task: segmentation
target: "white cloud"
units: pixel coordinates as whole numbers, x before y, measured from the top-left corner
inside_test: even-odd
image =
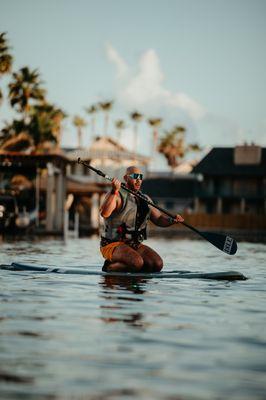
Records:
[[[162,71],[159,58],[155,50],[151,49],[146,50],[140,57],[136,66],[129,66],[123,58],[111,44],[108,44],[106,48],[108,58],[115,67],[116,73],[116,90],[114,97],[119,108],[127,112],[131,112],[135,110],[142,112],[147,117],[159,117],[163,119],[163,130],[168,129],[178,124],[186,127],[187,131],[186,137],[188,142],[197,142],[202,146],[231,146],[241,143],[245,140],[249,140],[246,130],[241,129],[240,125],[236,121],[225,115],[218,115],[207,109],[197,101],[185,93],[172,91],[165,87],[165,77]],[[263,138],[261,132],[266,131],[260,125],[260,129],[250,135],[258,143],[265,143],[265,134]],[[127,141],[130,136],[130,128],[127,133]]]
[[[129,68],[127,64],[114,48],[109,43],[106,49],[108,58],[116,66],[117,90],[116,95],[118,102],[129,110],[136,109],[142,112],[149,113],[150,115],[159,116],[172,119],[171,116],[174,112],[177,118],[178,111],[189,119],[197,120],[202,118],[206,112],[204,107],[184,93],[174,93],[164,87],[164,76],[162,71],[157,53],[152,49],[148,50],[141,56],[136,70]],[[158,115],[159,112],[165,115]],[[176,117],[176,124],[178,122]]]
[[[112,44],[107,43],[106,46],[106,51],[108,59],[114,64],[115,64],[117,71],[117,79],[121,79],[121,78],[125,77],[128,71],[128,67],[126,63],[118,53],[111,45]]]

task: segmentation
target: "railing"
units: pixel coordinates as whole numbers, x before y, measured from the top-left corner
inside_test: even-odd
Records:
[[[224,198],[228,197],[233,198],[233,197],[238,198],[245,198],[249,197],[258,198],[265,196],[265,194],[260,190],[234,190],[230,189],[226,190],[218,190],[198,189],[195,194],[196,196],[209,198],[220,197]]]
[[[256,215],[246,214],[211,214],[199,213],[197,214],[182,214],[182,215],[187,223],[198,228],[215,229],[227,229],[260,230],[266,230],[266,215],[262,215],[254,214]],[[172,225],[172,229],[185,229],[181,224],[176,225]],[[158,229],[158,228],[151,224],[150,227],[151,230]]]

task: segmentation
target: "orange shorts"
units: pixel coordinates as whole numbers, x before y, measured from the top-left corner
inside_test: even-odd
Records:
[[[113,242],[106,245],[100,248],[100,250],[103,256],[106,260],[112,261],[112,256],[115,249],[117,247],[120,245],[126,244],[125,243],[121,241],[116,241],[118,242]]]
[[[100,250],[103,256],[106,260],[112,261],[112,259],[113,253],[116,248],[117,247],[121,245],[128,244],[122,241],[116,241],[118,242],[113,242],[106,245],[102,247],[100,247]],[[138,249],[139,247],[143,245],[140,242],[137,246]],[[136,247],[134,246],[129,246],[135,249],[136,251]]]

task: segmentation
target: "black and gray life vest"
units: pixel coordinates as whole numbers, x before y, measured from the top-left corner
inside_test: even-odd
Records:
[[[102,232],[102,240],[106,239],[107,242],[121,241],[130,242],[141,242],[146,239],[146,231],[147,223],[150,217],[150,208],[144,200],[137,198],[133,195],[125,190],[121,189],[119,193],[121,197],[122,203],[121,209],[112,213],[110,217],[104,219],[104,222]],[[148,196],[147,199],[151,200]]]

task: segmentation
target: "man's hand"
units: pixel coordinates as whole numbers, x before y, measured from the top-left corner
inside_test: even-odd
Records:
[[[183,222],[184,222],[184,219],[181,215],[177,214],[174,219],[174,222],[178,223]]]
[[[121,183],[117,178],[113,178],[111,182],[112,186],[112,193],[113,193],[117,194],[119,191],[121,187]]]

